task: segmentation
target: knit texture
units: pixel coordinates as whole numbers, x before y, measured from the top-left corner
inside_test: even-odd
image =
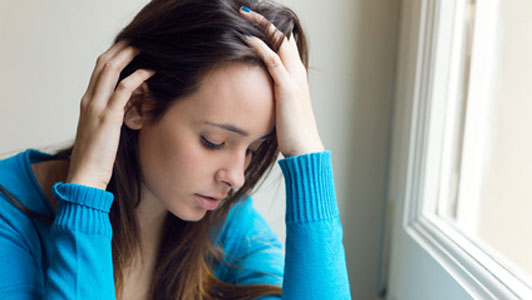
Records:
[[[110,237],[112,236],[112,230],[108,215],[110,208],[114,198],[113,194],[104,190],[73,184],[59,182],[54,185],[52,189],[55,199],[62,200],[57,202],[58,206],[54,224],[56,230],[78,231],[89,234],[98,234]]]
[[[112,229],[108,214],[114,198],[111,192],[81,185],[59,182],[53,186],[52,193],[57,202],[56,213],[41,190],[31,169],[31,163],[53,159],[50,155],[34,149],[29,149],[16,155],[0,161],[0,185],[15,199],[31,210],[54,220],[50,224],[27,215],[11,203],[6,196],[0,193],[0,285],[0,299],[115,299],[111,245]],[[282,299],[351,299],[347,274],[341,227],[336,200],[330,152],[326,151],[287,158],[279,161],[285,180],[287,203],[285,220],[287,225],[285,252],[283,257],[282,246],[266,221],[253,207],[251,198],[244,199],[230,210],[226,221],[216,240],[225,250],[225,261],[215,266],[215,275],[223,281],[239,284],[266,284],[282,286]],[[270,296],[262,299],[280,299]]]

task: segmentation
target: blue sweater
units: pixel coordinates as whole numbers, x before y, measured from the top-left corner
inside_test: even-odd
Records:
[[[16,155],[0,161],[0,183],[16,199],[32,211],[51,217],[55,221],[51,225],[25,214],[0,193],[0,299],[115,299],[111,244],[112,230],[108,214],[115,195],[107,191],[80,185],[59,182],[53,186],[52,191],[58,205],[55,213],[36,180],[31,168],[31,163],[49,160],[52,156],[34,149],[29,149]],[[342,231],[335,194],[330,152],[324,151],[279,160],[286,184],[286,239],[285,258],[282,253],[282,246],[268,224],[253,207],[251,197],[237,204],[230,210],[225,225],[216,240],[223,245],[229,261],[236,264],[239,268],[230,268],[223,264],[218,265],[215,270],[216,277],[229,283],[248,284],[258,283],[282,286],[282,299],[298,300],[303,299],[351,299],[342,238]],[[277,297],[266,297],[262,299],[280,299]]]

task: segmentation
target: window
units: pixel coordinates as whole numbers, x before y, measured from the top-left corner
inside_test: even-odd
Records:
[[[437,189],[435,213],[451,223],[473,240],[493,257],[527,278],[532,274],[532,169],[532,89],[532,35],[528,29],[532,27],[532,2],[511,0],[502,2],[492,1],[484,6],[477,7],[473,1],[466,2],[455,19],[453,35],[454,46],[446,97],[442,99],[447,105],[444,113],[442,141],[437,143],[442,146],[440,165],[440,181]]]
[[[532,143],[532,2],[515,0],[415,0],[403,2],[401,41],[397,82],[394,142],[392,148],[389,196],[395,203],[390,279],[390,299],[422,299],[426,298],[451,299],[529,299],[532,295]]]

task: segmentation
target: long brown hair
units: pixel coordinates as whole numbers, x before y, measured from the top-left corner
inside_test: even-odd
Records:
[[[206,74],[217,68],[230,63],[242,63],[266,67],[256,52],[245,43],[242,35],[250,33],[264,41],[276,52],[280,44],[279,37],[268,35],[261,27],[251,23],[240,16],[238,11],[242,4],[263,15],[288,37],[295,38],[303,64],[308,70],[308,50],[305,36],[297,16],[292,10],[270,1],[236,0],[151,0],[115,38],[115,42],[125,39],[141,53],[121,72],[120,81],[139,68],[154,70],[155,74],[147,82],[151,99],[155,99],[155,105],[150,112],[153,122],[160,120],[172,103],[196,91]],[[202,220],[195,222],[183,221],[168,212],[165,220],[149,294],[154,299],[252,299],[267,295],[281,295],[281,288],[267,285],[237,285],[223,282],[214,277],[213,269],[215,264],[224,263],[222,247],[215,244],[215,238],[223,225],[229,210],[236,203],[245,199],[258,182],[273,166],[279,152],[275,133],[273,138],[263,142],[245,172],[245,183],[240,189],[231,192],[218,209],[207,213]],[[141,201],[140,188],[142,178],[138,160],[137,133],[123,124],[112,177],[106,189],[116,196],[109,213],[113,230],[112,247],[115,284],[117,298],[121,298],[125,274],[141,244],[135,209]],[[70,159],[73,146],[57,151],[54,155],[56,159]],[[140,99],[132,105],[141,105],[144,100]]]

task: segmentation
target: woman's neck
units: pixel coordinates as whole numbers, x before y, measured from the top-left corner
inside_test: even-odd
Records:
[[[141,184],[141,200],[138,207],[136,209],[137,218],[139,226],[143,251],[149,251],[145,254],[154,254],[159,244],[164,224],[165,218],[168,212],[166,208],[161,204],[159,200],[154,197],[152,193],[146,192],[146,187]]]

